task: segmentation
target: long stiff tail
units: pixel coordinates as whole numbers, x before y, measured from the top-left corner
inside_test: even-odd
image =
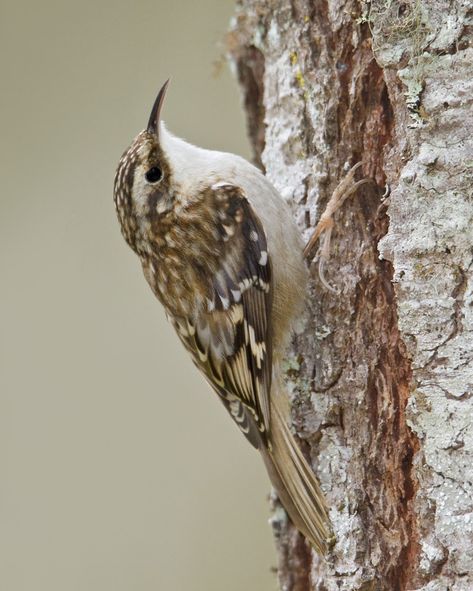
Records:
[[[321,555],[325,554],[331,535],[327,507],[322,492],[315,476],[304,457],[295,440],[279,407],[278,401],[273,399],[271,411],[271,449],[262,449],[261,451],[269,476],[278,495],[292,522]]]

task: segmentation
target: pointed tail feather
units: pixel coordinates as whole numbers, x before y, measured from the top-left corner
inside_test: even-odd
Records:
[[[325,555],[331,535],[327,507],[319,485],[315,476],[301,452],[283,416],[278,404],[277,397],[272,399],[271,418],[271,450],[261,449],[262,455],[269,475],[278,495],[292,522],[321,555]]]

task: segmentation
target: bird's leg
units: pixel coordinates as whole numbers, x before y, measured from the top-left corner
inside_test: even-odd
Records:
[[[354,178],[356,172],[362,163],[360,162],[351,168],[335,189],[324,211],[321,216],[313,233],[308,241],[304,250],[304,255],[308,260],[316,243],[321,237],[321,244],[319,260],[319,276],[322,283],[327,289],[333,292],[337,292],[326,280],[324,276],[324,265],[328,261],[330,253],[330,245],[331,235],[334,224],[333,216],[343,204],[347,198],[351,195],[362,185],[372,180],[367,178],[355,182]]]

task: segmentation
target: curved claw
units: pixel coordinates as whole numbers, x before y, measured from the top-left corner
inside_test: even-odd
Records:
[[[323,233],[326,233],[323,241],[319,263],[319,276],[322,283],[327,289],[335,293],[339,293],[325,279],[323,271],[324,263],[329,259],[331,234],[334,223],[333,217],[337,210],[342,206],[346,199],[350,196],[361,186],[369,182],[373,182],[372,179],[366,178],[356,182],[354,180],[355,173],[363,163],[357,162],[349,171],[336,188],[318,222],[312,235],[305,246],[304,253],[304,257],[309,258],[315,245]]]

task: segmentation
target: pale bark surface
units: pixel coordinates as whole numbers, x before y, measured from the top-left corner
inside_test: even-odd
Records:
[[[255,158],[289,203],[306,238],[347,166],[363,161],[363,174],[376,180],[338,211],[326,277],[339,293],[328,292],[319,281],[316,260],[312,266],[311,314],[306,330],[295,340],[293,357],[288,360],[294,426],[327,495],[337,541],[326,563],[313,555],[276,506],[273,521],[278,546],[280,586],[287,591],[383,590],[464,591],[473,589],[473,57],[473,2],[374,0],[370,3],[338,0],[240,0],[228,44],[244,94]],[[389,199],[382,199],[386,184],[392,189]]]

